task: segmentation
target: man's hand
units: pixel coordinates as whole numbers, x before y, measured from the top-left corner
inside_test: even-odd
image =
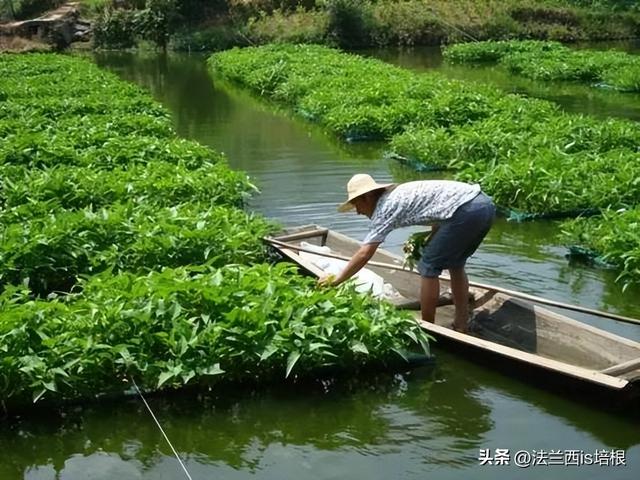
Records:
[[[352,257],[341,273],[337,276],[330,274],[321,277],[318,281],[318,285],[336,286],[349,279],[362,268],[363,268],[376,251],[380,243],[374,243],[370,244],[364,244],[359,249]]]
[[[327,274],[319,278],[317,282],[318,286],[332,286],[334,283],[335,278],[336,278],[334,274]]]

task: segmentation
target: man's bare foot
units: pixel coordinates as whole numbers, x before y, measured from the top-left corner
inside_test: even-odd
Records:
[[[468,333],[468,329],[467,325],[461,326],[458,325],[454,323],[452,326],[452,329],[457,332],[464,333]]]

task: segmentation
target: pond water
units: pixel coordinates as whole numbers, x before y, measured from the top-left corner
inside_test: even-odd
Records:
[[[436,349],[437,364],[402,375],[385,375],[360,382],[326,385],[322,388],[277,388],[200,398],[185,394],[170,398],[151,398],[151,405],[194,479],[290,478],[331,479],[515,478],[591,478],[632,479],[640,475],[640,422],[588,407]],[[96,63],[150,90],[172,113],[178,133],[225,152],[232,167],[246,171],[263,192],[250,203],[252,208],[287,225],[318,223],[361,239],[367,230],[367,219],[334,211],[345,195],[345,182],[356,172],[368,172],[380,181],[402,181],[425,177],[383,159],[384,144],[342,144],[312,125],[208,77],[203,55],[97,54]],[[59,414],[15,419],[0,430],[0,451],[12,453],[0,455],[0,479],[180,479],[186,477],[139,399],[69,409]],[[627,315],[640,317],[640,288],[622,293],[612,272],[567,264],[565,247],[555,240],[558,222],[544,221],[518,224],[499,220],[469,265],[470,279]],[[493,83],[507,90],[552,99],[571,111],[640,119],[640,99],[573,85],[548,86],[510,77],[491,67],[480,69],[444,66],[438,49],[416,49],[411,51],[383,50],[365,53],[419,71],[435,69],[450,77]],[[627,466],[534,466],[526,469],[511,465],[479,465],[480,449],[551,453],[552,449],[567,455],[623,450]],[[585,321],[640,341],[640,327],[575,315]],[[398,253],[408,231],[396,231],[384,246]],[[635,45],[620,47],[638,53]]]

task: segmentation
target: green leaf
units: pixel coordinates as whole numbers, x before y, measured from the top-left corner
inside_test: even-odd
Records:
[[[45,389],[41,389],[41,390],[33,392],[33,403],[35,403],[45,394],[47,390]]]
[[[330,348],[330,345],[326,344],[328,343],[318,342],[311,342],[309,345],[309,351],[312,352],[316,350],[326,348]]]
[[[419,342],[422,348],[425,355],[429,356],[431,355],[430,350],[430,346],[427,340],[425,339],[421,336],[419,339]]]
[[[220,368],[220,365],[221,364],[217,363],[207,368],[201,370],[200,373],[203,375],[219,375],[225,373],[225,371],[224,370]]]
[[[408,358],[405,353],[401,350],[394,347],[390,349],[395,352],[397,354],[406,362],[410,361],[408,359]]]
[[[190,370],[188,371],[183,373],[182,376],[183,384],[185,384],[185,385],[195,376],[195,372],[194,370]]]
[[[285,378],[289,378],[288,377],[301,355],[300,351],[295,350],[290,353],[287,360],[287,364]]]
[[[366,346],[361,342],[355,341],[357,342],[352,342],[352,343],[350,347],[353,352],[366,354],[366,355],[370,354]]]
[[[276,352],[277,352],[278,348],[274,345],[270,343],[261,354],[260,357],[260,361],[263,361],[267,359]]]
[[[164,371],[166,372],[162,372],[159,376],[158,381],[156,388],[160,388],[164,383],[173,377],[174,377],[174,375],[173,371]]]
[[[417,344],[418,342],[417,336],[416,335],[413,331],[409,330],[405,330],[407,331],[404,331],[405,335],[406,335],[413,340],[413,342]]]
[[[55,381],[51,381],[47,382],[43,382],[42,384],[45,388],[45,389],[49,390],[53,392],[57,392],[57,389]]]

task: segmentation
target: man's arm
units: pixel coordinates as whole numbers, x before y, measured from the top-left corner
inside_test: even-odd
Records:
[[[380,244],[381,243],[370,243],[364,244],[354,254],[343,270],[334,278],[330,282],[331,285],[338,285],[350,278],[366,265],[366,264],[374,254]],[[319,283],[328,283],[328,277],[324,277],[319,280]]]

